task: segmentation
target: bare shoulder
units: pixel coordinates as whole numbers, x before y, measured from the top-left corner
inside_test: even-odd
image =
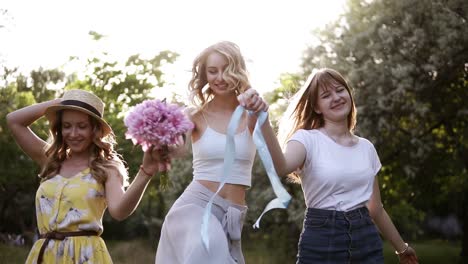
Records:
[[[203,120],[203,115],[202,110],[199,109],[195,107],[187,107],[185,110],[185,112],[189,119],[194,123],[196,129],[197,128],[199,123],[200,125]]]
[[[185,110],[183,111],[185,115],[186,115],[190,118],[194,116],[195,113],[196,115],[197,109],[197,108],[193,106],[189,106],[183,109]]]
[[[125,186],[128,184],[128,172],[123,162],[120,160],[116,158],[116,159],[112,160],[106,165],[107,179],[108,180],[114,181],[115,180],[119,182]]]

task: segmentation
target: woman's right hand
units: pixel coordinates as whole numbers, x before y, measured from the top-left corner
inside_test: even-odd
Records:
[[[245,108],[245,109],[256,113],[262,111],[267,112],[269,107],[268,105],[258,93],[255,89],[251,88],[242,93],[237,98],[239,102],[239,104]]]
[[[8,127],[14,138],[17,143],[25,153],[28,156],[42,167],[45,163],[47,159],[44,150],[48,144],[33,132],[29,127],[33,123],[44,115],[48,107],[62,103],[62,98],[55,99],[27,106],[7,114],[6,118]]]

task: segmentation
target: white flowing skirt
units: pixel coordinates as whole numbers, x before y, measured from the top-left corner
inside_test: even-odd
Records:
[[[247,210],[246,206],[234,204],[218,196],[215,197],[210,218],[208,230],[210,248],[207,250],[202,241],[201,234],[201,226],[203,214],[206,205],[214,193],[198,182],[194,180],[190,184],[174,204],[166,216],[162,228],[161,235],[156,254],[155,264],[198,264],[202,263],[211,264],[218,264],[229,263],[244,264],[245,262],[242,252],[241,245],[241,235],[243,224]]]

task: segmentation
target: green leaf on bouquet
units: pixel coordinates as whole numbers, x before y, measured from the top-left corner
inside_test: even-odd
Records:
[[[166,190],[171,187],[173,185],[169,177],[169,175],[167,171],[163,171],[158,173],[159,183],[159,189],[162,190]]]

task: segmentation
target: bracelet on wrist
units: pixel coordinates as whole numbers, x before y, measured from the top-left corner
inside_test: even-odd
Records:
[[[396,251],[395,250],[395,254],[399,256],[400,255],[404,254],[408,249],[409,247],[408,243],[403,243],[405,244],[405,248],[401,251],[400,252]]]
[[[144,169],[143,165],[139,165],[141,166],[139,167],[142,172],[146,175],[150,177],[154,176],[153,175],[149,173]]]

